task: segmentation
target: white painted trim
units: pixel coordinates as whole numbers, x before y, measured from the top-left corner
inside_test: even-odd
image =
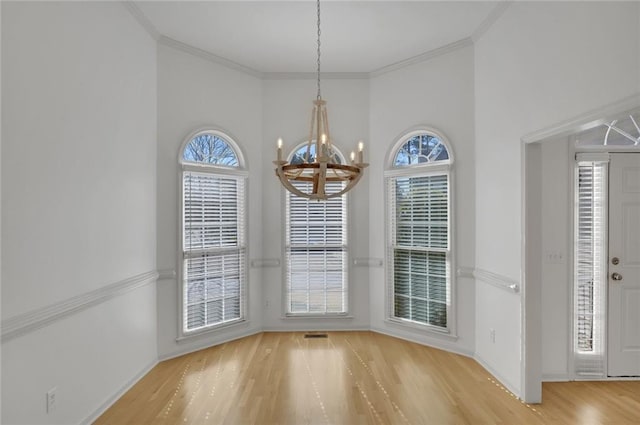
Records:
[[[162,269],[158,270],[158,281],[175,279],[177,276],[175,269]]]
[[[117,391],[112,395],[87,417],[79,423],[83,425],[89,425],[93,423],[103,414],[141,379],[146,375],[159,363],[157,359],[155,359],[143,368]]]
[[[156,282],[159,275],[157,271],[153,270],[107,285],[95,290],[22,314],[13,317],[2,321],[2,330],[1,339],[3,343],[49,325],[86,309],[100,304],[125,293]]]
[[[477,268],[473,270],[473,275],[476,279],[501,289],[516,293],[520,292],[519,282],[505,276],[501,275],[481,269]]]
[[[263,330],[250,329],[243,332],[223,338],[219,340],[212,341],[208,339],[178,350],[173,351],[165,354],[159,355],[158,360],[160,362],[178,357],[215,346],[257,334],[262,333]],[[211,337],[211,333],[201,334],[201,336],[209,335]]]
[[[250,262],[250,266],[253,268],[275,267],[279,267],[281,264],[281,259],[279,258],[262,258],[258,259],[252,259]]]
[[[570,377],[568,373],[556,373],[552,374],[543,374],[542,377],[542,382],[567,382],[572,380]]]
[[[508,390],[521,400],[521,397],[514,384],[502,376],[498,373],[482,358],[476,353],[473,357],[475,361],[479,364]]]
[[[457,334],[451,329],[445,328],[441,328],[432,325],[400,319],[393,317],[389,317],[384,320],[385,325],[386,325],[400,329],[417,331],[429,336],[433,336],[439,338],[447,340],[456,341],[458,338]]]
[[[472,33],[471,38],[474,43],[478,42],[499,19],[513,2],[513,0],[501,0],[492,10],[489,14],[474,32]]]
[[[149,19],[144,14],[134,1],[125,0],[127,1],[121,1],[121,4],[125,7],[141,26],[154,40],[158,41],[161,36],[160,32],[157,29]]]
[[[208,61],[246,74],[258,78],[262,78],[262,73],[252,68],[248,67],[209,52],[192,46],[161,34],[158,40],[158,44],[173,48],[180,51],[184,52]]]
[[[474,354],[472,350],[462,348],[443,339],[430,338],[434,334],[423,334],[425,340],[418,339],[415,334],[411,334],[405,331],[399,330],[399,332],[392,332],[387,329],[375,326],[372,326],[369,331],[378,333],[396,338],[418,344],[471,358],[473,358]]]
[[[383,267],[384,265],[384,260],[381,258],[354,258],[352,262],[353,266],[370,267]]]
[[[568,136],[574,133],[580,132],[603,124],[609,121],[612,117],[630,110],[640,107],[640,91],[630,96],[609,104],[584,113],[577,116],[560,122],[543,129],[525,135],[521,139],[524,144],[539,142],[552,137]]]
[[[303,313],[299,313],[293,314],[289,313],[280,317],[280,320],[286,321],[293,320],[304,320],[308,319],[317,320],[332,320],[337,319],[341,320],[348,319],[352,320],[356,318],[348,313],[329,313],[325,314]]]
[[[475,278],[474,273],[474,268],[471,267],[459,266],[456,271],[456,276],[459,278],[464,278],[473,279]]]
[[[471,38],[467,37],[439,48],[434,49],[410,58],[388,65],[382,67],[372,71],[369,74],[370,77],[377,77],[387,73],[411,66],[452,52],[466,47],[473,46],[473,42]]]
[[[261,74],[262,80],[317,80],[317,72],[265,72]],[[369,79],[369,72],[321,72],[321,80],[341,79],[339,80],[360,79]]]

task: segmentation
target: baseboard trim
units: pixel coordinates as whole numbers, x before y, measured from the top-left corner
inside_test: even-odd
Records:
[[[2,321],[1,328],[1,338],[2,344],[6,342],[52,324],[65,318],[114,298],[128,292],[156,282],[158,277],[158,272],[153,270],[107,285],[95,290],[22,314],[13,317]]]
[[[211,340],[211,338],[202,340],[194,343],[193,345],[186,346],[185,348],[162,354],[158,356],[158,361],[160,362],[168,360],[188,354],[205,349],[239,339],[258,334],[263,332],[263,330],[252,328],[253,329],[248,329],[233,335],[228,335],[220,339]]]
[[[370,331],[378,333],[422,345],[464,356],[472,358],[474,357],[474,351],[456,346],[446,341],[438,340],[434,337],[427,340],[421,340],[404,332],[400,334],[380,327],[370,327]]]
[[[509,391],[521,400],[521,396],[515,385],[495,371],[485,360],[476,353],[475,352],[473,359],[481,366]]]
[[[571,380],[568,374],[564,373],[560,373],[558,374],[543,374],[542,378],[542,382],[566,382],[571,381]]]
[[[154,368],[159,362],[155,359],[142,369],[132,378],[115,393],[111,396],[92,413],[82,421],[80,423],[83,425],[89,425],[93,423],[140,380]]]

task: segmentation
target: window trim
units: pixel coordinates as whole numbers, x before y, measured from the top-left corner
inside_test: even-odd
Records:
[[[189,133],[180,145],[177,156],[178,162],[178,171],[177,175],[178,183],[177,221],[178,229],[177,233],[178,239],[176,278],[178,289],[177,309],[178,331],[176,342],[182,343],[193,338],[222,330],[247,324],[249,320],[249,256],[248,215],[249,209],[248,200],[249,186],[246,156],[233,136],[225,130],[214,127],[203,127]],[[209,173],[216,175],[235,177],[244,180],[244,191],[243,202],[245,210],[243,216],[244,236],[243,282],[242,280],[240,308],[241,317],[237,319],[191,331],[185,331],[184,326],[184,254],[183,240],[184,236],[183,209],[184,173],[189,171],[200,173]],[[187,145],[196,137],[203,134],[212,134],[222,139],[233,149],[238,161],[238,166],[230,166],[192,162],[183,160],[183,152]]]
[[[385,322],[412,330],[426,332],[434,336],[457,339],[457,282],[456,253],[457,249],[456,238],[456,233],[455,185],[456,181],[454,169],[455,157],[450,141],[442,132],[432,127],[423,125],[410,128],[397,137],[387,152],[384,174],[385,234]],[[449,296],[450,302],[447,313],[447,328],[442,328],[428,324],[398,318],[393,315],[393,267],[390,258],[392,250],[391,241],[392,241],[391,212],[388,186],[390,179],[401,177],[439,175],[445,174],[448,178],[449,238]],[[400,148],[411,138],[425,133],[437,137],[447,148],[449,159],[440,161],[406,166],[395,166],[395,158]]]
[[[287,212],[287,199],[288,193],[286,189],[281,189],[281,204],[283,212],[281,215],[282,240],[281,245],[281,274],[282,278],[281,287],[281,319],[285,320],[298,319],[353,319],[352,298],[352,287],[351,283],[352,279],[351,254],[351,234],[350,230],[352,225],[351,202],[351,198],[348,193],[342,195],[345,199],[345,207],[347,215],[345,232],[346,234],[346,260],[345,264],[346,270],[345,275],[346,283],[346,311],[338,313],[294,313],[288,312],[288,299],[287,276],[288,271],[287,256],[287,238],[286,234]],[[294,153],[302,148],[307,146],[308,141],[304,141],[295,145],[289,152],[287,156],[287,161],[291,160]],[[333,143],[333,148],[340,159],[345,164],[346,159],[342,152]]]

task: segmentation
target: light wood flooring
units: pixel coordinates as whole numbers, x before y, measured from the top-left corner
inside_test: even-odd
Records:
[[[589,382],[545,383],[543,387],[543,405],[527,405],[518,400],[472,359],[372,332],[328,332],[328,338],[304,339],[304,333],[262,333],[160,363],[97,420],[95,424],[345,424],[431,424],[435,425],[456,424],[573,424],[580,425],[613,424],[640,424],[640,382]]]

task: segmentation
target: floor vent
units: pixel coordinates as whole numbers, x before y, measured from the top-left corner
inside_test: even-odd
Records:
[[[328,334],[326,333],[306,333],[304,336],[304,338],[328,338]]]

